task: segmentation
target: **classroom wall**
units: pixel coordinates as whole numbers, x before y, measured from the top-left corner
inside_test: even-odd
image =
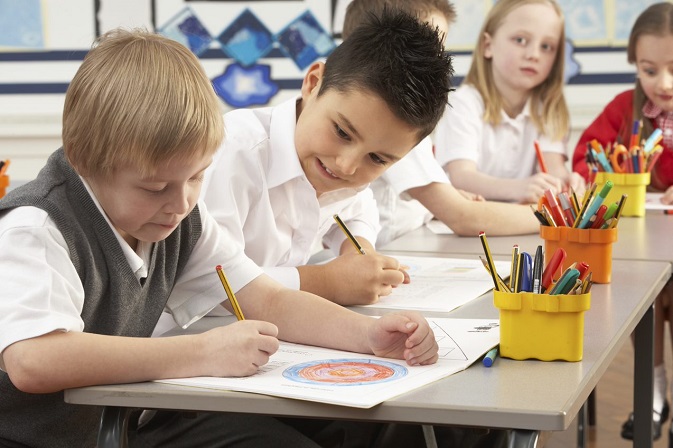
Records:
[[[14,180],[28,180],[34,177],[50,153],[60,146],[61,115],[65,90],[96,35],[117,26],[149,28],[182,40],[198,54],[208,75],[220,89],[224,109],[275,104],[297,94],[305,68],[328,53],[339,42],[340,24],[347,0],[190,1],[186,0],[72,0],[64,1],[28,0],[6,0],[0,3],[0,111],[0,159],[12,159],[10,174]],[[624,45],[632,22],[640,10],[654,2],[646,0],[564,0],[559,2],[565,11],[570,48],[568,81],[565,90],[572,117],[571,150],[580,133],[613,95],[632,87],[635,69],[627,64]],[[472,47],[484,16],[492,1],[454,0],[459,16],[448,37],[449,48],[455,56],[456,80],[460,81],[469,67]],[[250,30],[257,34],[256,40],[241,43],[237,40]],[[301,38],[311,43],[297,45]]]

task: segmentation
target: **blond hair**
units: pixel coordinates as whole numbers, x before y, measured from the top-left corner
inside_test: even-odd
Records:
[[[199,61],[191,51],[177,42],[145,30],[130,30],[116,29],[101,36],[94,44],[75,75],[66,93],[62,133],[65,155],[80,174],[85,176],[110,175],[117,169],[134,167],[144,176],[151,176],[159,165],[175,159],[180,160],[214,154],[225,136],[220,102]]]
[[[493,125],[499,124],[501,120],[501,112],[503,108],[503,100],[495,85],[492,67],[492,60],[485,58],[485,35],[494,36],[496,32],[507,16],[514,10],[522,6],[530,4],[547,4],[552,6],[561,20],[561,34],[559,38],[557,54],[551,70],[546,80],[534,88],[530,97],[530,111],[532,120],[538,131],[556,140],[560,140],[567,134],[570,123],[568,108],[563,94],[565,45],[564,16],[558,4],[552,0],[498,0],[489,12],[481,29],[469,71],[464,81],[478,90],[482,97],[485,107],[483,120]]]
[[[343,26],[342,35],[343,39],[346,39],[356,27],[366,21],[367,14],[371,13],[378,15],[382,12],[384,8],[401,10],[424,21],[436,12],[443,15],[449,25],[456,21],[456,11],[454,5],[447,0],[353,0],[347,8]]]

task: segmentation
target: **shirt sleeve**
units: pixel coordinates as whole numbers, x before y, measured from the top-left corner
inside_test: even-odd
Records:
[[[353,235],[363,237],[374,246],[380,229],[378,208],[371,189],[368,187],[356,194],[355,200],[342,210],[339,215]],[[323,239],[323,243],[337,255],[341,246],[346,237],[337,224],[333,224]]]
[[[34,207],[19,207],[4,213],[0,220],[0,281],[3,286],[0,293],[0,352],[13,343],[57,331],[83,331],[84,323],[80,316],[84,301],[84,291],[79,277],[71,260],[68,248],[64,238],[46,212]],[[0,367],[4,368],[1,358]]]
[[[202,234],[194,248],[187,264],[177,281],[166,306],[178,325],[185,328],[202,317],[219,304],[227,300],[222,284],[215,270],[216,265],[221,265],[234,292],[238,291],[261,274],[262,270],[244,254],[242,245],[234,240],[226,230],[222,229],[208,212],[203,201],[199,201],[198,205],[202,221]]]
[[[300,289],[300,277],[298,269],[295,267],[264,267],[264,272],[270,277],[284,286],[291,289],[298,290]]]
[[[441,167],[454,160],[465,159],[479,163],[479,150],[481,143],[481,137],[484,124],[483,118],[484,106],[478,91],[471,86],[461,86],[449,99],[450,103],[447,107],[435,130],[435,157]]]
[[[383,173],[382,177],[384,181],[388,183],[396,194],[399,195],[412,188],[425,186],[435,182],[440,183],[449,183],[448,177],[435,158],[433,152],[433,144],[430,137],[426,137],[404,157]]]

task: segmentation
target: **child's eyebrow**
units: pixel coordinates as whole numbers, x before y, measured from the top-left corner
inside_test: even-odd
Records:
[[[346,128],[348,128],[349,132],[355,136],[359,138],[361,138],[360,134],[359,133],[350,121],[342,114],[337,112],[337,114],[339,118],[344,124]]]

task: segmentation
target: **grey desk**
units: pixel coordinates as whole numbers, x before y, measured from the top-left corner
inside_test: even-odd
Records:
[[[254,394],[212,391],[155,383],[87,387],[65,391],[66,402],[88,405],[106,406],[99,442],[99,448],[121,447],[125,429],[122,418],[129,407],[255,413],[270,415],[445,425],[477,426],[520,429],[519,434],[536,434],[540,431],[561,431],[567,429],[604,372],[632,331],[649,335],[649,344],[636,347],[636,356],[642,351],[650,353],[650,365],[653,349],[652,326],[653,322],[652,303],[671,274],[671,264],[660,262],[630,262],[616,260],[613,266],[615,280],[610,285],[594,285],[591,308],[585,315],[584,359],[578,363],[560,362],[522,361],[499,359],[495,367],[488,369],[476,364],[464,371],[368,409],[357,409]],[[492,294],[487,294],[449,314],[451,317],[480,318],[497,317],[497,311],[492,304]],[[640,447],[651,446],[651,424],[636,428],[636,437],[642,431],[650,444],[642,443]],[[522,438],[511,445],[530,447],[532,438]],[[637,415],[647,415],[652,410],[649,405],[644,409],[636,408]],[[635,384],[635,393],[647,394],[640,383]],[[639,278],[639,282],[627,281],[626,274]]]
[[[673,262],[673,215],[665,215],[661,212],[649,211],[644,218],[624,217],[619,222],[618,240],[613,245],[613,259],[660,261]],[[482,255],[483,251],[478,237],[461,237],[454,235],[436,235],[426,227],[421,227],[388,244],[383,248],[387,251],[402,252],[424,252],[428,254],[445,253],[476,255]],[[493,255],[500,255],[511,256],[512,245],[517,244],[524,250],[533,253],[538,244],[543,244],[542,238],[537,234],[499,237],[493,236],[488,236],[489,246]]]
[[[613,244],[613,260],[659,261],[673,263],[673,240],[670,236],[673,230],[673,216],[664,214],[660,211],[648,211],[645,217],[624,217],[620,220],[619,227],[618,241]],[[388,251],[430,256],[440,253],[458,253],[464,256],[475,257],[484,253],[478,238],[460,237],[453,235],[437,235],[424,227],[407,234],[384,247]],[[652,397],[653,378],[651,369],[643,369],[642,366],[651,366],[653,362],[651,343],[653,336],[653,310],[650,310],[641,324],[635,334],[635,361],[634,380],[639,391],[634,393],[634,411],[636,415],[649,415]],[[511,257],[512,244],[517,244],[524,250],[531,252],[543,241],[539,234],[501,237],[488,236],[489,246],[494,257]],[[634,445],[639,447],[652,446],[648,419],[635,424],[635,431]],[[636,274],[626,273],[627,279],[640,279]],[[619,274],[613,270],[614,275]],[[615,280],[613,276],[613,288]]]

